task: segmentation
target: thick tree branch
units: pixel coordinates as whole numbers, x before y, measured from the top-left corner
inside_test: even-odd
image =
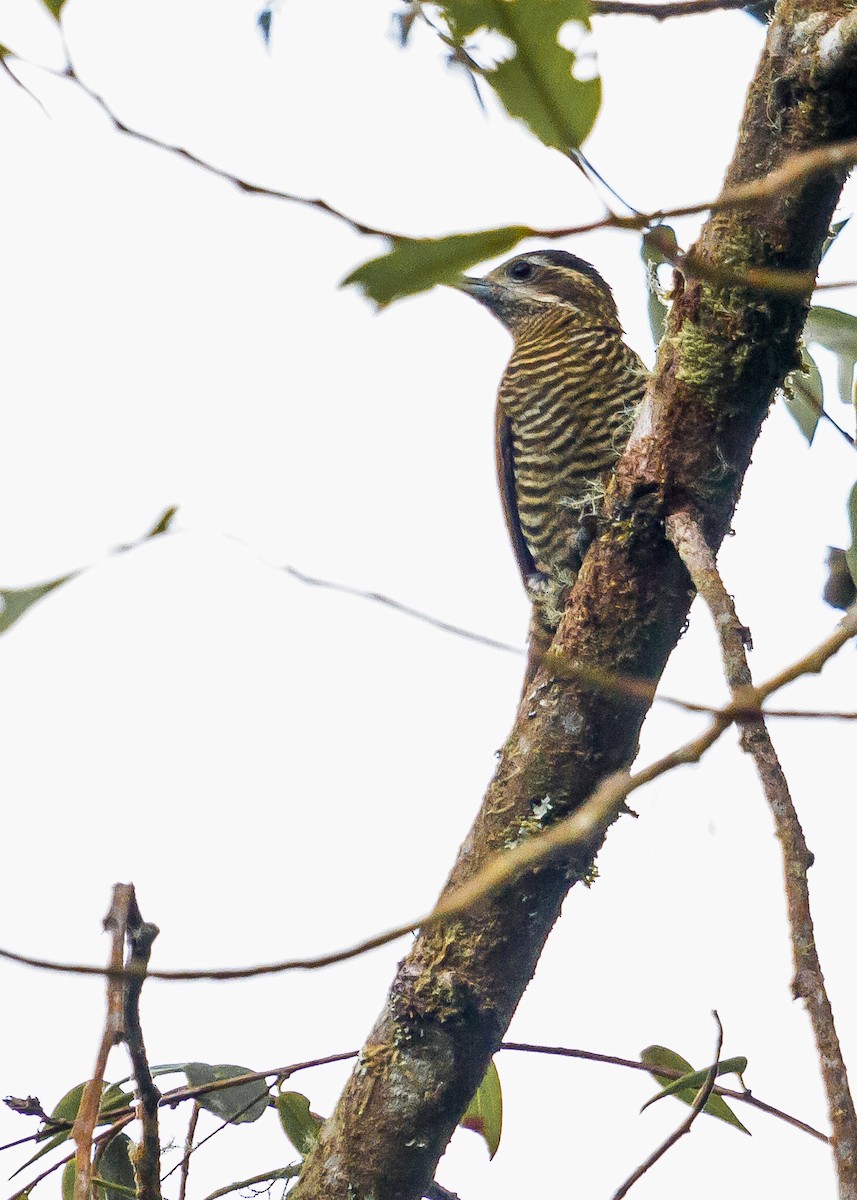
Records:
[[[678,288],[655,377],[606,501],[612,524],[588,555],[554,643],[560,657],[600,669],[656,681],[681,632],[692,595],[687,573],[663,533],[664,518],[681,507],[695,513],[709,545],[717,549],[729,526],[745,471],[773,392],[798,361],[797,344],[807,304],[788,296],[760,296],[737,284],[695,281]],[[417,1200],[430,1184],[437,1161],[515,1010],[570,885],[591,871],[592,854],[530,872],[469,914],[421,933],[402,965],[333,1116],[328,1120],[292,1194],[296,1200]],[[574,810],[609,772],[625,769],[635,753],[647,702],[597,694],[554,676],[545,665],[525,696],[481,811],[446,886],[455,889],[472,877],[491,856]],[[818,43],[848,11],[843,0],[825,7],[813,0],[782,0],[748,98],[740,141],[724,187],[743,185],[782,165],[790,155],[857,135],[857,74],[819,62]],[[714,213],[693,253],[696,263],[733,262],[737,268],[814,272],[845,174],[833,169],[786,189],[775,206],[757,214]]]

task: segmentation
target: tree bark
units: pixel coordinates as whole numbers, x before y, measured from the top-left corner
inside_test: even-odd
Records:
[[[800,182],[759,211],[722,211],[712,216],[688,259],[688,278],[679,284],[653,378],[636,427],[607,496],[608,530],[589,550],[551,651],[523,700],[484,803],[447,882],[445,893],[471,877],[490,857],[575,810],[607,774],[632,763],[648,704],[640,700],[600,693],[550,671],[556,658],[597,670],[657,681],[684,627],[693,593],[685,570],[663,533],[665,516],[681,509],[692,513],[716,550],[729,528],[750,455],[776,388],[799,361],[797,346],[808,305],[807,297],[751,290],[742,282],[747,267],[815,272],[845,174],[840,168]],[[597,845],[578,858],[531,872],[472,912],[422,933],[403,962],[336,1109],[322,1131],[291,1196],[300,1200],[419,1200],[429,1187],[439,1158],[504,1034],[570,886],[590,874]],[[724,188],[762,177],[795,153],[857,136],[857,30],[847,4],[781,0],[748,97],[737,149]]]

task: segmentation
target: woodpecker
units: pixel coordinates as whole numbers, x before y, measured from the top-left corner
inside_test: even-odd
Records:
[[[498,390],[495,428],[498,478],[507,527],[523,582],[533,606],[525,689],[551,641],[586,549],[595,535],[597,514],[606,484],[629,436],[635,411],[644,393],[648,372],[639,357],[626,345],[611,289],[593,265],[570,253],[549,249],[515,256],[482,278],[464,277],[455,285],[489,309],[513,336],[514,348]]]

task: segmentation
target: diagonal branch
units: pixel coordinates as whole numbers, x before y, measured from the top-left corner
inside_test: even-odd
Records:
[[[741,741],[745,751],[753,758],[775,825],[782,850],[786,900],[795,970],[793,985],[794,997],[804,999],[814,1034],[831,1123],[833,1152],[842,1197],[857,1198],[857,1162],[853,1148],[857,1145],[857,1116],[815,941],[807,875],[812,860],[783,770],[764,720],[743,725]],[[667,531],[700,593],[710,609],[720,640],[727,681],[736,699],[755,691],[746,654],[747,632],[738,620],[733,601],[725,589],[713,556],[692,516],[678,511],[667,521]]]

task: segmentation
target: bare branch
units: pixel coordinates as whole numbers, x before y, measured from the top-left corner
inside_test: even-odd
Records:
[[[139,1010],[140,997],[153,943],[159,932],[158,927],[143,921],[133,890],[127,934],[129,950],[126,966],[135,971],[135,976],[128,979],[125,986],[124,1035],[130,1056],[138,1094],[138,1114],[142,1127],[142,1142],[134,1161],[138,1200],[161,1200],[160,1179],[160,1144],[158,1124],[158,1108],[162,1096],[154,1081],[146,1054]]]
[[[857,1164],[853,1148],[857,1145],[857,1116],[815,941],[807,875],[812,860],[781,764],[763,720],[742,726],[742,746],[754,761],[782,848],[785,889],[795,973],[792,992],[805,1001],[814,1034],[831,1123],[834,1159],[843,1200],[857,1197]],[[693,516],[681,511],[668,518],[667,529],[698,590],[711,612],[719,636],[727,681],[736,699],[755,691],[745,649],[747,637],[717,569],[715,559]],[[821,669],[811,654],[804,659],[804,673]],[[847,614],[842,624],[857,617],[857,606]],[[788,670],[778,677],[789,682]]]
[[[292,1179],[300,1174],[301,1164],[280,1168],[237,1181],[208,1194],[204,1200],[216,1200],[240,1190],[248,1189],[260,1184]]]
[[[180,1182],[178,1200],[186,1200],[187,1188],[191,1156],[194,1148],[194,1142],[199,1116],[201,1109],[199,1104],[194,1100],[185,1138],[184,1152],[181,1164]]]
[[[708,13],[724,10],[742,10],[751,6],[754,0],[677,0],[673,2],[636,3],[632,0],[592,0],[591,10],[594,15],[627,15],[652,17],[659,21],[669,18]]]
[[[311,576],[290,565],[283,565],[279,569],[304,584],[362,599],[385,606],[404,615],[430,625],[438,630],[493,649],[520,656],[526,654],[522,647],[507,643],[445,621],[423,611],[416,609],[382,593],[362,589],[346,584],[323,578]]]
[[[107,1012],[93,1076],[84,1087],[77,1116],[71,1134],[76,1143],[75,1163],[76,1171],[74,1194],[76,1200],[90,1200],[92,1188],[92,1158],[93,1136],[97,1122],[107,1061],[111,1049],[124,1035],[124,989],[116,970],[121,972],[123,965],[124,943],[128,925],[130,907],[133,900],[133,889],[130,885],[116,884],[113,889],[112,902],[103,925],[111,936],[110,967],[107,984]]]

